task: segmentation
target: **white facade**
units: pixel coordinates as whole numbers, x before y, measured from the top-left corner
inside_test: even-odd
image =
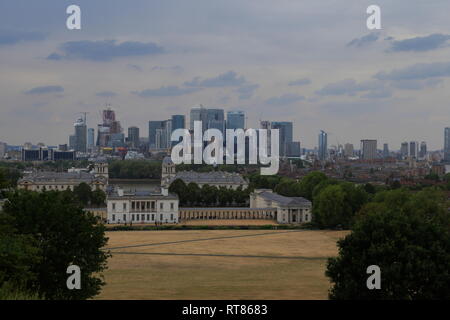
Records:
[[[111,224],[131,223],[134,224],[155,224],[178,223],[179,219],[179,201],[177,196],[172,195],[154,194],[147,192],[141,192],[125,193],[119,189],[118,193],[107,197],[107,222]]]
[[[274,193],[269,189],[258,189],[250,195],[250,208],[276,208],[275,218],[279,224],[298,224],[307,223],[312,221],[312,203],[307,199],[300,197],[287,197]]]

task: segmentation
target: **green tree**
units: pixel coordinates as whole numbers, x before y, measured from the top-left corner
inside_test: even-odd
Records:
[[[338,257],[328,259],[326,274],[333,284],[328,296],[333,299],[450,299],[450,216],[447,211],[448,206],[442,194],[434,190],[426,190],[413,194],[400,190],[396,190],[385,193],[364,207],[355,224],[352,233],[338,242],[339,252]],[[369,276],[366,272],[367,266],[376,265],[381,268],[381,290],[369,290],[365,284]]]
[[[185,206],[187,204],[189,197],[188,193],[188,188],[185,183],[182,179],[177,179],[173,181],[169,187],[169,192],[173,193],[178,195],[180,203],[181,206]]]
[[[91,196],[92,192],[91,187],[87,184],[83,182],[84,183],[81,183],[77,186],[75,186],[73,192],[75,196],[83,206],[87,206],[90,202],[91,200]]]
[[[17,234],[31,236],[37,244],[40,251],[41,261],[30,264],[30,272],[36,274],[36,281],[32,281],[27,289],[38,292],[40,296],[49,299],[86,299],[97,295],[104,283],[100,273],[106,269],[106,264],[109,253],[101,249],[106,245],[105,228],[91,213],[85,212],[71,193],[54,191],[38,193],[20,190],[8,195],[9,201],[5,203],[4,210],[5,217],[11,220],[10,227],[16,230]],[[67,267],[72,264],[79,266],[81,270],[81,290],[69,290],[66,286],[67,275],[66,273]]]
[[[93,190],[90,196],[90,200],[92,205],[100,206],[104,206],[106,203],[106,196],[105,192],[99,189]]]
[[[327,180],[327,178],[325,174],[321,172],[316,171],[310,173],[303,178],[301,179],[299,189],[300,187],[301,196],[307,198],[308,200],[312,200],[313,192],[314,188],[322,182],[322,181]]]
[[[215,205],[217,202],[218,191],[216,187],[215,186],[211,186],[207,184],[206,184],[202,186],[201,190],[201,194],[202,202],[206,205],[208,206]]]
[[[340,185],[330,185],[323,189],[316,198],[313,209],[314,215],[314,222],[320,227],[325,228],[346,227],[349,225],[351,218],[351,209],[345,200],[346,194]]]
[[[191,204],[192,205],[200,205],[202,200],[201,191],[200,187],[195,183],[194,182],[190,182],[187,186],[187,202]]]

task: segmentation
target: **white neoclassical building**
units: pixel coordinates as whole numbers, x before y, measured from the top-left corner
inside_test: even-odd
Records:
[[[167,193],[167,189],[162,189],[161,193],[154,193],[150,191],[144,191],[126,192],[121,189],[110,191],[107,197],[107,223],[112,224],[130,223],[133,224],[155,224],[178,223],[179,219],[179,214],[178,209],[179,201],[177,196],[172,194]]]
[[[312,203],[307,199],[300,197],[286,197],[278,194],[269,189],[256,189],[250,196],[250,208],[276,208],[275,219],[279,224],[300,224],[310,222],[312,221]]]
[[[108,180],[109,176],[108,171],[108,164],[105,162],[96,162],[92,171],[88,172],[81,170],[69,170],[69,172],[52,172],[48,171],[42,172],[34,172],[26,175],[18,181],[18,188],[27,190],[40,192],[45,190],[48,191],[54,190],[59,191],[63,191],[69,189],[73,191],[75,187],[83,183],[88,184],[91,188],[93,190],[99,189],[105,191],[108,184]]]

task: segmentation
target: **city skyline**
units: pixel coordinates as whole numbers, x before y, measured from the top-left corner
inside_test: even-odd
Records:
[[[133,7],[119,1],[79,1],[84,18],[81,31],[70,31],[65,28],[65,3],[49,0],[34,3],[19,0],[0,4],[0,57],[3,61],[0,91],[2,106],[0,110],[0,140],[16,146],[32,139],[54,145],[61,143],[59,137],[68,135],[77,112],[90,112],[88,127],[100,122],[94,117],[106,102],[111,103],[123,122],[130,126],[137,126],[145,133],[148,121],[168,118],[173,114],[187,114],[190,108],[201,103],[210,108],[246,111],[249,127],[257,128],[261,119],[295,122],[294,140],[300,140],[303,146],[311,148],[317,145],[317,132],[321,128],[328,132],[328,145],[351,143],[358,146],[360,139],[375,139],[396,148],[404,141],[426,141],[430,150],[443,149],[442,129],[450,125],[450,115],[447,110],[450,69],[448,35],[450,24],[445,14],[450,8],[450,2],[435,0],[433,7],[418,0],[409,1],[407,5],[384,0],[377,3],[382,8],[383,30],[368,31],[365,24],[368,1],[347,1],[344,5],[330,0],[317,4],[312,1],[298,2],[283,1],[283,5],[270,1],[229,1],[218,4],[203,0],[188,4],[182,1],[135,1]]]

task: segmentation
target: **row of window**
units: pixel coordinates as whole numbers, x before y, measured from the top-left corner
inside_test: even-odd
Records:
[[[158,216],[155,214],[131,214],[131,221],[134,222],[140,222],[138,221],[145,222],[153,222],[157,221],[154,219]],[[121,222],[128,222],[126,213],[121,216],[123,220],[121,221],[119,216],[117,217],[118,219],[119,224]],[[162,222],[164,221],[163,214],[159,214],[159,217],[158,222]],[[112,222],[116,222],[116,214],[112,214]],[[170,222],[174,221],[174,214],[170,214]],[[166,220],[165,218],[165,222],[168,222],[167,218]]]
[[[138,202],[132,201],[131,204],[131,209],[132,211],[136,210],[141,211],[154,211],[155,209],[155,202],[153,201],[142,201]],[[127,203],[122,203],[122,207],[123,211],[127,211]],[[116,212],[116,204],[114,201],[112,204],[112,210]],[[175,203],[171,202],[170,205],[170,209],[174,211]],[[160,202],[160,210],[164,210],[164,202]]]

